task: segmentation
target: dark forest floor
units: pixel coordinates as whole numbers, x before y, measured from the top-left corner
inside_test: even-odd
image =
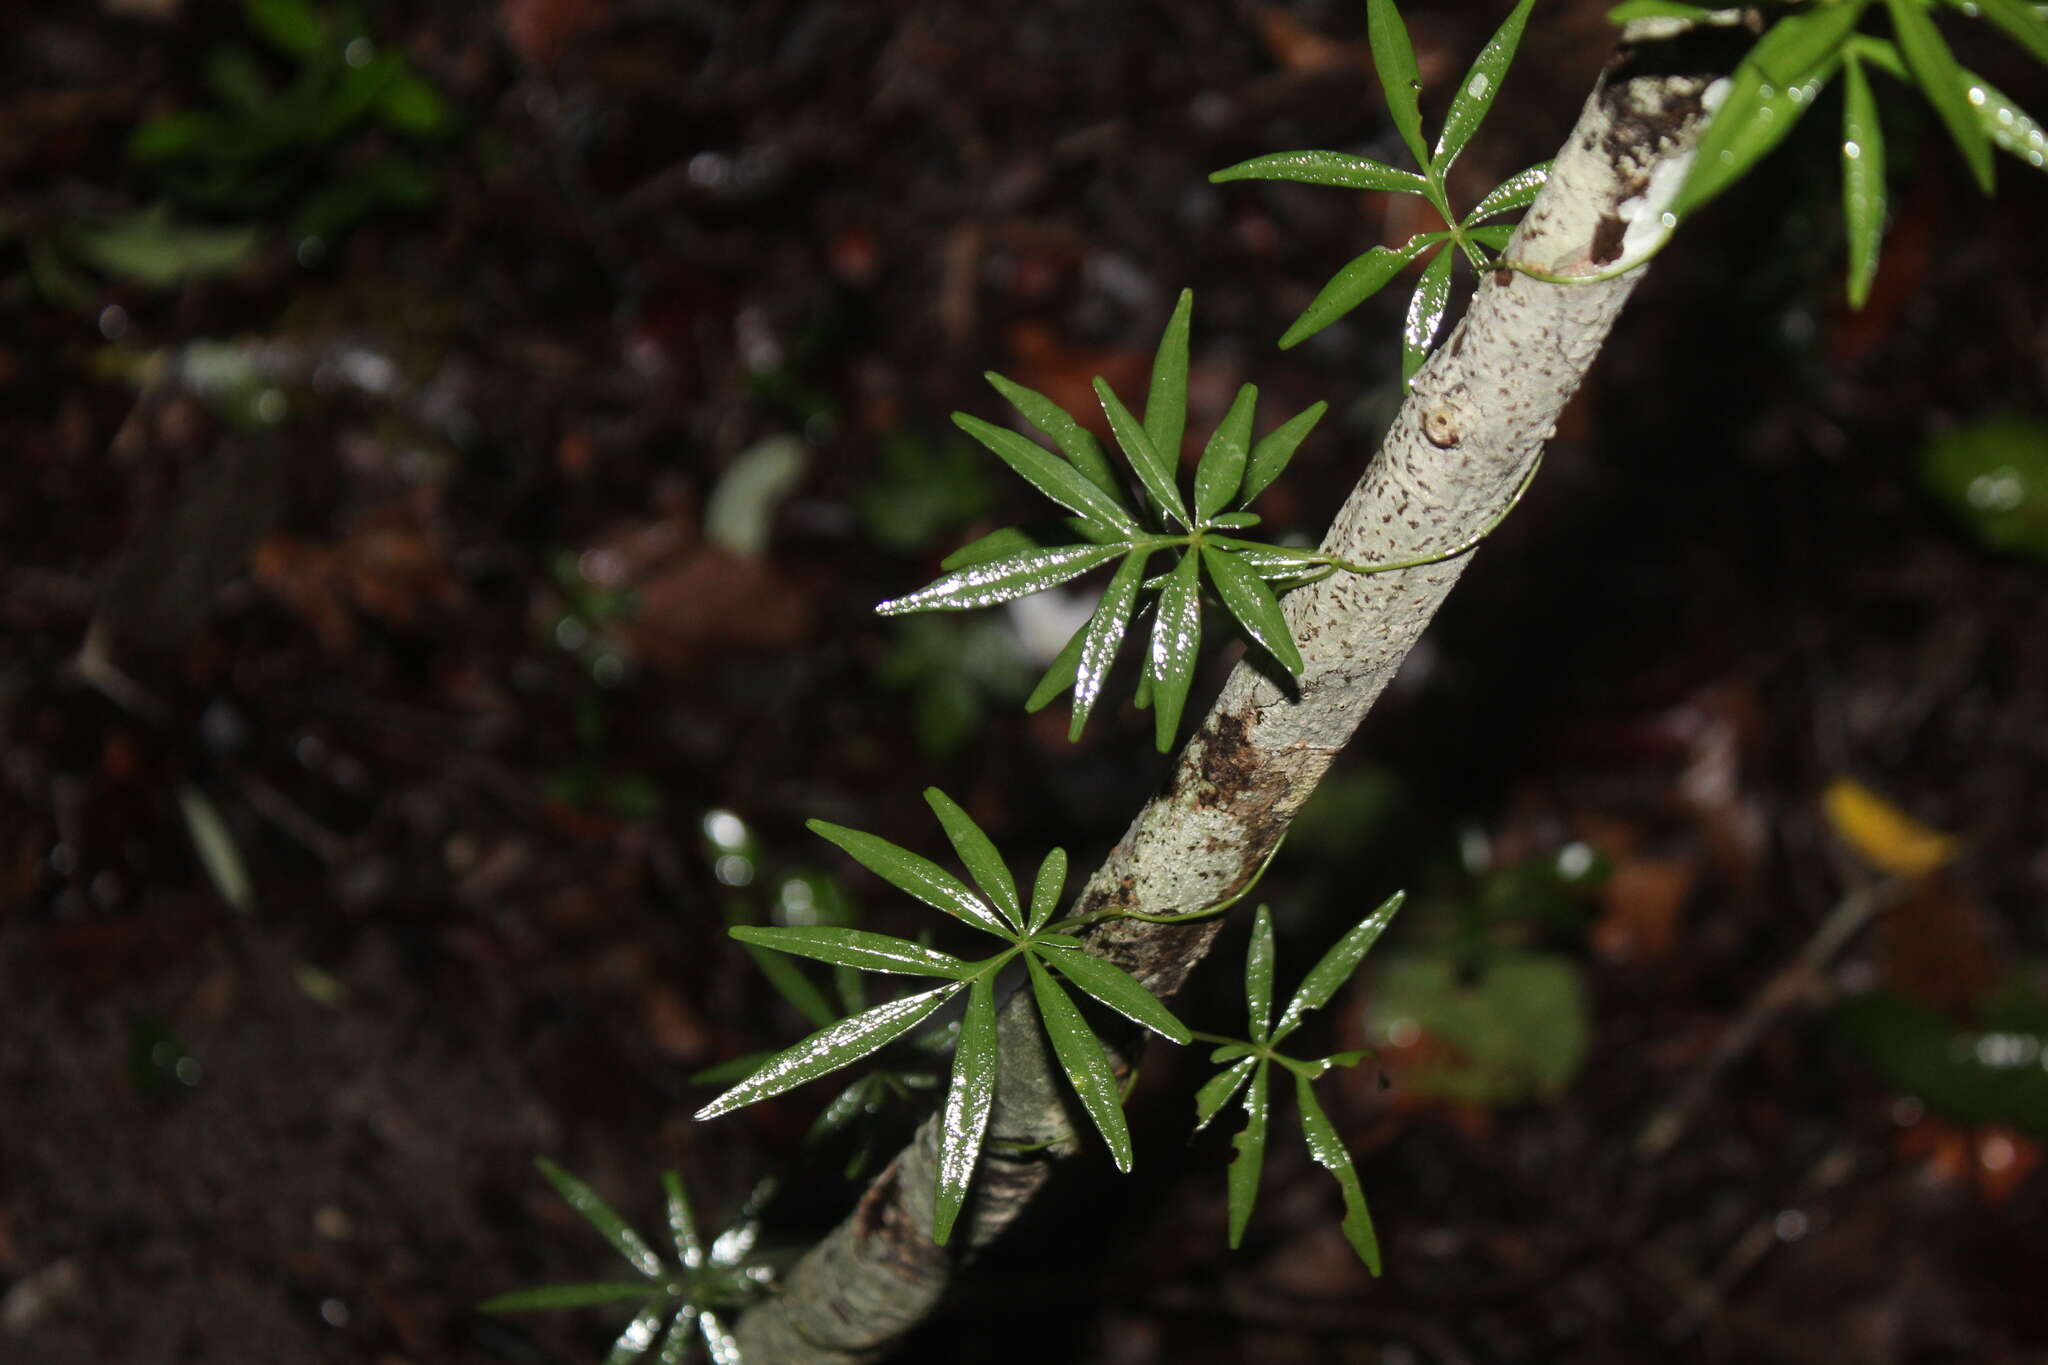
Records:
[[[453,118],[433,137],[376,129],[286,154],[261,208],[178,212],[209,227],[261,226],[232,269],[158,290],[94,268],[76,233],[152,202],[166,183],[125,149],[145,119],[213,105],[204,73],[248,33],[232,4],[26,6],[0,29],[0,1360],[38,1365],[595,1363],[610,1335],[598,1313],[493,1320],[474,1305],[510,1287],[617,1272],[532,1168],[550,1154],[651,1227],[669,1166],[717,1219],[763,1176],[788,1173],[766,1244],[794,1250],[849,1206],[841,1152],[804,1162],[819,1086],[705,1126],[695,1071],[802,1028],[723,932],[797,873],[838,876],[878,928],[922,923],[802,829],[816,815],[937,851],[922,788],[953,792],[1021,862],[1057,842],[1088,868],[1164,774],[1145,716],[1116,701],[1071,748],[1063,708],[1021,713],[1035,668],[1007,616],[877,619],[870,606],[925,582],[948,549],[1033,508],[1023,488],[951,436],[950,410],[998,416],[979,372],[994,367],[1080,407],[1095,372],[1131,392],[1179,287],[1196,290],[1192,430],[1206,431],[1247,378],[1280,410],[1330,397],[1335,411],[1264,506],[1269,524],[1320,531],[1395,406],[1399,289],[1290,354],[1270,343],[1339,263],[1419,227],[1350,192],[1205,183],[1241,157],[1305,145],[1395,153],[1364,51],[1362,4],[641,3],[574,0],[369,6],[373,36],[443,92]],[[1337,1021],[1335,1046],[1386,1045],[1387,1069],[1345,1073],[1332,1113],[1359,1160],[1388,1260],[1371,1281],[1337,1235],[1337,1191],[1281,1128],[1245,1250],[1224,1248],[1224,1131],[1184,1140],[1196,1059],[1152,1054],[1133,1102],[1138,1174],[1077,1173],[902,1358],[1214,1362],[2048,1361],[2048,1106],[2037,1089],[1977,1110],[1902,1089],[1843,1026],[1839,1002],[1881,991],[1967,1032],[2048,983],[2048,582],[2041,560],[1986,551],[1922,485],[1920,452],[1936,434],[2002,413],[2048,420],[2048,179],[2008,159],[1991,203],[1901,99],[1892,239],[1870,308],[1845,310],[1830,131],[1814,127],[1677,238],[1638,294],[1525,504],[1494,538],[1267,878],[1285,975],[1397,885],[1415,898]],[[1558,963],[1584,1044],[1497,1034],[1505,1061],[1370,1012],[1378,968],[1445,959]],[[1467,194],[1550,153],[1612,46],[1600,4],[1542,4],[1496,115],[1459,166]],[[1830,827],[1821,794],[1849,777],[1963,843],[1939,872],[1888,883]],[[427,193],[307,244],[308,201],[408,156]],[[1448,89],[1502,7],[1409,4],[1427,88]],[[1227,1018],[1242,929],[1181,999],[1188,1017]],[[1965,55],[2040,114],[2048,81],[1989,43]],[[1807,971],[1798,965],[1872,893],[1892,907]],[[721,850],[704,833],[708,812],[738,815],[750,842]],[[795,437],[802,468],[774,486],[776,436]]]

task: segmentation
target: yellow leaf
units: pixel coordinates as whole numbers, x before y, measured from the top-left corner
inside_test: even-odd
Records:
[[[1960,839],[1923,825],[1863,785],[1849,778],[1838,778],[1830,783],[1823,796],[1823,810],[1832,829],[1861,859],[1879,871],[1905,878],[1925,877],[1954,858],[1960,847]]]

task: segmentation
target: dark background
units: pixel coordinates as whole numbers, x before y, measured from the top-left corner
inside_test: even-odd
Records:
[[[1119,678],[1081,746],[1018,705],[1033,676],[997,615],[882,621],[869,606],[927,582],[947,549],[1034,508],[1027,489],[949,435],[951,409],[999,418],[988,366],[1081,407],[1098,371],[1133,398],[1176,291],[1196,289],[1192,433],[1205,433],[1245,378],[1267,394],[1266,421],[1327,396],[1334,411],[1263,506],[1270,526],[1319,532],[1395,406],[1400,285],[1292,354],[1271,342],[1343,260],[1427,226],[1378,195],[1205,182],[1207,171],[1265,151],[1328,145],[1396,159],[1354,4],[740,4],[546,0],[368,7],[367,34],[440,92],[449,117],[427,132],[360,119],[229,174],[225,203],[130,150],[152,118],[219,107],[208,64],[239,45],[280,85],[295,69],[223,3],[21,5],[0,22],[0,613],[0,1359],[37,1365],[597,1361],[614,1331],[597,1313],[491,1320],[474,1305],[507,1288],[620,1271],[531,1168],[549,1153],[652,1229],[669,1166],[717,1221],[765,1174],[786,1175],[764,1244],[793,1251],[849,1206],[843,1151],[801,1146],[827,1084],[704,1126],[694,1071],[804,1029],[722,932],[800,870],[838,877],[876,927],[913,934],[928,921],[802,830],[817,815],[939,853],[920,789],[947,788],[1024,867],[1057,841],[1088,869],[1167,770]],[[1423,1033],[1330,1085],[1331,1112],[1359,1160],[1388,1258],[1372,1282],[1336,1235],[1337,1197],[1280,1106],[1263,1201],[1241,1254],[1223,1246],[1224,1130],[1184,1140],[1200,1058],[1152,1055],[1133,1103],[1138,1174],[1075,1174],[904,1357],[1128,1361],[2032,1361],[2048,1353],[2048,1181],[2038,1174],[2041,1105],[1923,1103],[1839,1024],[1837,999],[1878,989],[1967,1031],[2002,992],[2039,993],[2048,938],[2048,618],[2039,559],[1989,552],[1920,475],[1928,439],[1998,413],[2048,419],[2048,180],[2008,157],[1987,203],[1907,93],[1886,86],[1895,224],[1870,308],[1844,309],[1832,96],[1766,168],[1686,228],[1636,296],[1523,506],[1488,546],[1261,890],[1280,914],[1282,983],[1396,885],[1416,899],[1319,1038],[1362,1046],[1378,959],[1435,953],[1475,983],[1502,954],[1550,953],[1583,1001],[1591,1043],[1544,1073],[1450,1100],[1430,1080],[1471,1044]],[[1600,5],[1549,0],[1453,187],[1463,202],[1556,147],[1613,43]],[[1845,897],[1879,877],[1827,827],[1820,793],[1849,775],[1964,844],[1817,973],[1784,975]],[[257,232],[229,267],[155,288],[94,261],[78,236],[167,197],[182,224]],[[808,465],[766,508],[764,555],[708,528],[763,438],[798,436]],[[1504,5],[1409,4],[1431,119]],[[1200,1028],[1233,1030],[1239,928],[1176,1006]],[[1960,20],[1946,26],[1968,62],[2041,112],[2041,73]],[[723,878],[701,822],[717,809],[751,831]],[[1646,1158],[1637,1134],[1692,1093],[1680,1136]],[[1715,1055],[1758,1001],[1784,1004],[1750,1045]],[[1589,883],[1549,871],[1575,845],[1598,855]],[[221,822],[210,873],[192,815]],[[1204,662],[1202,705],[1235,649]]]

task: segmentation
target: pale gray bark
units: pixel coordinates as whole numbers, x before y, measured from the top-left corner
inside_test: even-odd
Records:
[[[1077,913],[1119,905],[1159,915],[1213,905],[1247,883],[1415,644],[1463,570],[1468,556],[1432,566],[1368,577],[1341,573],[1288,595],[1284,604],[1307,666],[1293,694],[1241,664],[1180,756],[1169,786],[1146,806],[1079,895]],[[1353,562],[1403,561],[1455,546],[1483,531],[1509,503],[1602,346],[1613,320],[1642,275],[1640,269],[1601,283],[1554,284],[1503,271],[1484,279],[1463,321],[1420,372],[1378,455],[1336,517],[1323,548]],[[791,1270],[777,1293],[745,1314],[738,1331],[747,1360],[775,1365],[873,1360],[931,1312],[960,1263],[1003,1231],[1078,1143],[1045,1056],[1026,991],[1012,998],[1002,1016],[1002,1067],[988,1150],[951,1248],[934,1248],[928,1235],[936,1156],[936,1119],[874,1180],[852,1215]],[[1557,275],[1593,275],[1644,255],[1660,232],[1659,215],[1697,144],[1706,78],[1631,74],[1619,66],[1594,91],[1512,246],[1512,258]],[[1095,930],[1091,944],[1163,996],[1173,992],[1212,943],[1218,919],[1174,927],[1113,919]]]

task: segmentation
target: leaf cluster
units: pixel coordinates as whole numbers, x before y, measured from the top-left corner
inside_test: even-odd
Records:
[[[432,180],[419,162],[393,147],[342,171],[331,163],[334,154],[357,133],[372,128],[413,143],[440,136],[452,125],[452,114],[442,95],[400,53],[375,50],[358,15],[346,9],[324,10],[308,0],[242,0],[244,20],[267,54],[234,43],[217,46],[207,54],[202,74],[216,106],[163,114],[138,126],[128,144],[129,158],[154,170],[173,199],[195,210],[240,215],[264,214],[295,200],[294,237],[327,244],[380,208],[416,208],[432,197]],[[283,84],[273,80],[272,67],[281,62],[293,73]]]
[[[1292,585],[1329,571],[1328,561],[1310,552],[1245,540],[1233,534],[1260,522],[1244,508],[1278,478],[1328,406],[1319,402],[1254,442],[1252,438],[1257,388],[1245,383],[1202,452],[1189,499],[1176,477],[1186,418],[1191,293],[1183,291],[1156,353],[1142,420],[1132,414],[1103,378],[1095,379],[1095,390],[1136,487],[1127,485],[1093,434],[1044,395],[992,372],[986,377],[1058,451],[963,412],[954,422],[1040,491],[1075,515],[1052,525],[1007,527],[970,543],[943,561],[944,576],[916,592],[878,605],[882,615],[991,606],[1057,586],[1113,561],[1118,565],[1091,616],[1060,651],[1026,704],[1033,712],[1072,688],[1071,738],[1078,739],[1146,595],[1152,623],[1137,704],[1154,706],[1156,745],[1164,753],[1173,741],[1190,690],[1201,637],[1201,599],[1206,584],[1248,638],[1292,676],[1301,671],[1302,659],[1280,610],[1273,584]],[[1161,553],[1175,558],[1171,569],[1148,577],[1150,561]]]
[[[990,957],[972,962],[899,937],[836,926],[734,927],[731,935],[744,943],[841,966],[938,980],[944,984],[873,1007],[831,1024],[771,1058],[695,1115],[704,1120],[770,1097],[867,1056],[931,1019],[950,1001],[966,996],[943,1113],[932,1238],[944,1246],[960,1213],[984,1143],[997,1074],[996,985],[1003,968],[1020,959],[1055,1059],[1120,1169],[1129,1170],[1134,1153],[1109,1052],[1060,981],[1169,1039],[1186,1044],[1193,1036],[1148,990],[1118,967],[1085,951],[1080,940],[1052,921],[1067,877],[1067,854],[1055,848],[1041,862],[1027,901],[992,843],[966,812],[936,787],[925,796],[975,886],[971,888],[941,866],[874,835],[814,819],[808,826],[888,883],[1005,945]]]
[[[1495,266],[1513,231],[1512,225],[1488,224],[1486,220],[1529,207],[1547,179],[1550,163],[1541,163],[1508,178],[1486,194],[1462,218],[1452,211],[1446,188],[1447,173],[1491,108],[1516,51],[1534,0],[1520,0],[1475,60],[1450,104],[1434,150],[1425,149],[1419,103],[1420,75],[1409,34],[1393,0],[1368,0],[1368,40],[1393,123],[1421,172],[1408,171],[1363,157],[1330,151],[1297,151],[1258,157],[1211,174],[1211,182],[1270,179],[1421,196],[1448,227],[1415,235],[1399,247],[1377,246],[1344,265],[1282,336],[1280,347],[1289,348],[1322,330],[1368,299],[1414,262],[1436,250],[1410,298],[1402,333],[1402,375],[1406,382],[1419,370],[1436,338],[1448,305],[1453,264],[1460,253],[1480,273]]]
[[[1786,137],[1837,73],[1843,77],[1841,156],[1843,205],[1849,252],[1848,297],[1853,307],[1863,306],[1874,279],[1886,219],[1885,140],[1868,74],[1872,68],[1920,90],[1957,147],[1978,186],[1987,194],[1993,190],[1995,147],[2037,168],[2048,169],[2048,134],[2011,99],[1959,64],[1932,18],[1930,0],[1829,0],[1787,7],[1733,71],[1704,133],[1697,158],[1670,209],[1681,217],[1698,209],[1742,177]],[[1940,0],[1940,5],[1992,23],[2042,63],[2048,64],[2048,20],[2024,0]],[[1657,17],[1712,23],[1720,17],[1713,9],[1658,0],[1633,0],[1609,12],[1615,22]],[[1889,22],[1890,38],[1860,31],[1867,14],[1881,9]]]
[[[610,1351],[605,1365],[624,1365],[659,1345],[654,1357],[659,1365],[679,1365],[700,1336],[714,1365],[740,1365],[739,1347],[720,1314],[751,1302],[772,1279],[769,1269],[752,1257],[759,1235],[759,1211],[773,1187],[759,1186],[735,1220],[706,1246],[678,1172],[670,1171],[663,1176],[668,1228],[676,1259],[669,1263],[586,1183],[547,1158],[539,1158],[538,1167],[560,1196],[601,1234],[636,1272],[638,1279],[557,1284],[510,1292],[487,1300],[480,1309],[492,1313],[563,1310],[637,1300],[639,1308]]]
[[[1207,1126],[1241,1092],[1246,1124],[1233,1138],[1234,1154],[1227,1177],[1230,1246],[1238,1248],[1255,1204],[1270,1128],[1269,1082],[1275,1065],[1292,1075],[1305,1140],[1312,1158],[1329,1170],[1341,1188],[1345,1209],[1341,1230],[1359,1258],[1375,1276],[1381,1272],[1380,1252],[1361,1184],[1349,1153],[1314,1092],[1313,1083],[1333,1066],[1352,1067],[1370,1054],[1351,1050],[1312,1060],[1297,1059],[1276,1050],[1312,1010],[1323,1008],[1348,981],[1401,906],[1404,896],[1397,892],[1366,916],[1322,956],[1274,1022],[1272,1014],[1276,959],[1270,908],[1259,907],[1246,959],[1245,978],[1249,1038],[1238,1039],[1201,1034],[1202,1039],[1219,1044],[1209,1059],[1225,1066],[1196,1092],[1196,1132]]]

